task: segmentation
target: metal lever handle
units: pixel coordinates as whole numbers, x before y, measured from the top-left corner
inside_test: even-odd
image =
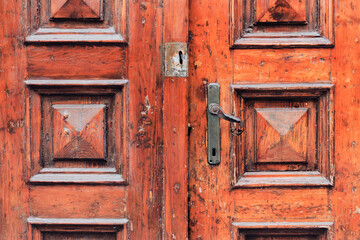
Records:
[[[215,115],[220,118],[231,122],[239,123],[239,126],[241,126],[237,129],[231,129],[232,134],[237,136],[241,135],[244,131],[244,125],[241,119],[237,117],[233,116],[229,114],[224,113],[224,112],[220,106],[221,105],[219,105],[215,103],[211,103],[213,104],[209,104],[209,112],[214,115]]]

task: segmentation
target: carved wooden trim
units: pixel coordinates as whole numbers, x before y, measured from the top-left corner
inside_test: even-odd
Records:
[[[27,95],[28,117],[28,139],[30,152],[28,162],[30,167],[28,181],[33,184],[95,184],[122,185],[127,184],[128,166],[128,135],[126,126],[128,115],[127,107],[128,101],[127,85],[128,81],[123,79],[113,80],[76,80],[30,79],[24,82],[28,87]],[[106,121],[106,126],[112,122],[109,132],[106,133],[105,145],[105,158],[101,164],[96,167],[91,163],[91,159],[78,160],[74,159],[68,159],[62,164],[63,160],[57,160],[52,157],[52,147],[48,143],[44,144],[43,128],[48,132],[52,130],[47,127],[45,129],[44,124],[50,124],[52,120],[47,115],[40,118],[34,118],[31,116],[42,115],[44,110],[50,108],[45,106],[49,105],[48,100],[55,101],[54,103],[72,101],[72,104],[79,102],[82,96],[111,105],[107,107],[106,120],[110,115],[110,119]],[[79,160],[89,162],[87,164],[79,163]],[[96,104],[92,106],[104,106],[106,105]],[[50,156],[53,160],[48,163]],[[38,122],[36,119],[42,119]],[[45,146],[40,148],[36,146]]]
[[[274,236],[279,235],[283,236],[302,235],[310,235],[318,237],[319,240],[327,240],[331,239],[332,233],[333,222],[232,222],[232,240],[245,240],[247,236],[260,236],[258,237],[267,236]]]
[[[232,48],[264,48],[303,47],[334,47],[334,11],[333,0],[312,0],[302,1],[306,8],[301,19],[305,19],[305,21],[288,20],[270,21],[262,21],[257,18],[257,1],[243,0],[230,0],[230,42]],[[281,2],[287,3],[286,0]],[[271,2],[269,0],[265,2]]]
[[[234,167],[231,173],[232,176],[236,176],[233,180],[233,188],[252,188],[278,186],[297,187],[313,186],[312,187],[333,186],[334,168],[333,164],[334,152],[334,107],[333,98],[334,88],[333,84],[327,82],[325,83],[293,83],[259,84],[233,84],[232,86],[234,97],[233,108],[236,115],[241,117],[245,122],[245,132],[241,137],[233,138],[233,146],[231,151],[235,153],[233,159]],[[256,131],[256,129],[248,129],[246,121],[250,121],[245,114],[248,103],[266,101],[272,100],[283,102],[302,100],[302,102],[311,101],[315,103],[316,109],[316,145],[313,149],[315,156],[315,163],[311,163],[306,168],[302,167],[296,171],[286,170],[271,171],[261,170],[254,170],[249,171],[247,164],[250,155],[247,153],[250,146],[252,141],[248,136],[255,135],[248,131]]]
[[[90,87],[88,86],[94,87],[98,87],[102,86],[110,88],[119,87],[125,86],[128,82],[128,80],[121,79],[107,80],[79,80],[73,79],[75,80],[67,79],[30,79],[25,81],[26,86],[37,87],[35,86],[42,87],[56,87],[60,86],[71,87]]]
[[[312,187],[331,186],[331,182],[323,176],[320,172],[316,171],[309,172],[247,172],[243,174],[243,175],[235,185],[234,188],[245,188],[268,187],[273,186],[284,187],[289,186],[294,187],[292,186],[303,187]]]
[[[83,0],[67,0],[67,3],[72,1],[72,6],[67,6],[67,10],[64,10],[62,14],[58,15],[54,12],[59,7],[58,4],[63,3],[55,0],[50,1],[46,0],[28,0],[28,18],[29,31],[28,35],[25,39],[25,43],[80,43],[84,42],[93,43],[111,43],[120,44],[127,43],[128,9],[128,0],[98,0],[99,7],[94,5],[96,1],[91,1],[87,2]],[[76,6],[80,8],[82,6],[79,2],[85,3],[82,10],[93,8],[87,13],[82,14],[80,9],[72,13],[71,10]],[[92,11],[96,9],[95,13]]]
[[[101,184],[110,185],[114,184],[119,185],[125,185],[126,183],[120,174],[106,174],[105,172],[102,174],[97,174],[91,173],[93,174],[85,173],[80,174],[70,173],[41,173],[34,176],[30,178],[29,182],[33,184],[51,183],[52,184],[63,184],[67,183],[78,184]]]
[[[44,234],[54,233],[73,234],[73,233],[102,234],[100,233],[106,234],[113,233],[116,240],[123,240],[127,239],[127,229],[128,219],[124,218],[113,219],[99,218],[91,218],[87,219],[81,218],[50,218],[30,217],[27,219],[29,226],[29,239],[34,240],[39,240],[43,239]]]
[[[128,223],[128,219],[124,218],[111,219],[103,218],[51,218],[29,217],[27,220],[29,224],[36,225],[92,225],[90,226],[96,225],[100,225],[115,226],[124,225]]]
[[[34,32],[33,34],[26,38],[26,43],[55,43],[59,42],[68,43],[94,42],[103,43],[126,43],[125,39],[121,34],[117,34],[114,29],[115,28],[111,27],[106,29],[68,29],[46,28],[41,28]]]

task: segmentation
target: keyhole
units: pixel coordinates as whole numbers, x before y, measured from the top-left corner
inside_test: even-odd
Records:
[[[182,51],[179,51],[179,61],[181,65],[183,64],[182,53],[183,55]]]
[[[216,155],[216,148],[212,148],[212,156],[215,157]]]

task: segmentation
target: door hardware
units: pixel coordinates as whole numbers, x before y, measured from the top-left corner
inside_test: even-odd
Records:
[[[231,133],[238,136],[244,131],[244,127],[243,123],[240,118],[225,113],[219,105],[220,101],[220,88],[219,84],[215,83],[210,83],[207,88],[208,98],[208,109],[207,113],[208,129],[208,136],[207,134],[208,142],[208,163],[211,165],[217,165],[221,163],[220,154],[220,118],[240,125],[238,129],[231,129]]]
[[[208,127],[207,131],[208,135],[207,134],[208,142],[208,163],[211,165],[216,165],[220,164],[220,118],[219,118],[215,115],[211,114],[210,111],[207,111],[207,117]],[[219,104],[220,100],[220,88],[219,84],[215,83],[210,83],[207,88],[208,98],[208,110],[211,104],[215,103]]]
[[[244,126],[242,121],[240,118],[233,116],[229,114],[224,113],[224,112],[218,103],[212,103],[210,104],[209,105],[209,112],[214,115],[215,115],[220,118],[225,120],[231,122],[239,123],[240,128],[236,129],[237,128],[232,128],[231,131],[232,134],[238,136],[242,134],[244,130]]]

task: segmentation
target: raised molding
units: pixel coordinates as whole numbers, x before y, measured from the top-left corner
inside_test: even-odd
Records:
[[[49,183],[50,184],[64,184],[68,183],[77,184],[101,184],[110,185],[114,184],[119,185],[123,185],[127,184],[120,174],[108,174],[107,175],[105,171],[103,174],[93,174],[85,173],[81,174],[69,173],[41,173],[34,176],[30,178],[29,182],[33,184]],[[89,170],[92,171],[92,169]]]
[[[114,28],[112,26],[111,28],[99,29],[91,28],[93,29],[68,29],[46,28],[41,28],[36,31],[31,35],[26,38],[26,43],[54,43],[58,42],[67,43],[95,42],[102,43],[126,43],[124,37],[120,34],[116,33]]]
[[[334,156],[334,85],[328,82],[319,82],[315,83],[285,83],[235,84],[231,85],[233,92],[233,112],[244,120],[245,127],[245,131],[241,137],[233,138],[232,147],[234,167],[231,175],[235,176],[233,183],[233,188],[250,188],[273,187],[281,186],[288,187],[329,187],[333,186],[334,170],[333,160]],[[287,161],[277,163],[275,162],[257,162],[256,147],[255,143],[257,127],[253,123],[255,115],[251,115],[255,107],[248,108],[248,104],[258,104],[258,106],[266,106],[271,105],[274,100],[285,106],[289,103],[295,103],[300,100],[300,104],[305,104],[309,101],[308,107],[312,108],[312,118],[311,122],[312,126],[310,134],[314,135],[316,138],[306,143],[310,146],[307,151],[306,163]],[[272,143],[268,141],[267,144]]]
[[[76,235],[89,236],[98,236],[107,237],[106,240],[110,235],[115,240],[124,240],[128,239],[127,228],[128,223],[128,219],[124,218],[48,218],[34,217],[32,216],[27,219],[27,221],[30,227],[29,235],[29,239],[34,240],[42,240],[45,236],[58,235],[69,237]]]
[[[239,229],[257,229],[262,228],[287,229],[297,229],[302,228],[300,229],[317,228],[329,229],[333,226],[333,222],[233,222],[232,225],[233,226]]]
[[[106,80],[108,79],[100,80],[92,80],[62,79],[29,79],[25,81],[25,84],[30,87],[55,87],[59,86],[70,87],[102,87],[100,86],[109,87],[121,87],[125,86],[128,82],[128,80],[124,79],[118,79]]]
[[[29,171],[29,176],[28,181],[32,184],[94,184],[117,185],[127,185],[128,159],[128,151],[127,130],[126,126],[128,113],[127,108],[128,97],[127,92],[127,87],[128,80],[124,79],[106,80],[108,79],[92,79],[86,80],[72,79],[68,80],[58,79],[31,79],[24,81],[28,88],[28,99],[27,103],[29,115],[28,139],[30,145],[29,166],[33,166]],[[53,152],[54,147],[52,146],[54,131],[59,132],[63,127],[60,126],[56,128],[52,127],[55,118],[50,118],[51,114],[44,115],[43,111],[49,111],[53,112],[51,106],[76,106],[80,104],[89,105],[86,103],[92,103],[92,106],[103,106],[107,108],[103,127],[107,129],[104,138],[104,144],[100,144],[96,145],[99,140],[93,142],[94,146],[105,147],[103,159],[92,158],[90,154],[86,159],[76,158],[62,159],[57,159]],[[52,141],[50,142],[44,142],[44,131],[46,131],[47,135]],[[69,103],[71,105],[60,105]],[[108,121],[112,122],[111,127]],[[42,146],[40,149],[35,146]]]
[[[262,0],[260,4],[256,4],[261,0],[256,1],[246,0],[230,0],[230,42],[232,48],[264,48],[305,47],[334,47],[334,7],[333,0],[308,0],[300,1],[302,11],[298,20],[294,19],[270,19],[262,20],[257,16],[263,5],[268,5],[263,10],[275,3],[275,0]],[[282,13],[287,10],[281,7],[279,13],[273,16],[290,16]],[[290,1],[282,0],[281,2],[286,4]]]
[[[328,240],[332,239],[332,232],[333,222],[232,222],[232,240],[246,240],[248,236],[264,237],[285,236],[303,236],[305,237],[311,235],[312,237],[316,236],[318,240]]]
[[[29,8],[28,13],[28,33],[25,39],[25,43],[32,44],[61,43],[102,43],[123,44],[127,44],[127,29],[128,21],[127,17],[128,11],[128,0],[112,0],[84,1],[80,0],[74,3],[67,4],[74,0],[63,1],[51,0],[53,1],[43,0],[27,0]],[[72,12],[77,6],[81,8]],[[61,4],[66,7],[62,9]],[[77,2],[82,2],[82,6]]]

